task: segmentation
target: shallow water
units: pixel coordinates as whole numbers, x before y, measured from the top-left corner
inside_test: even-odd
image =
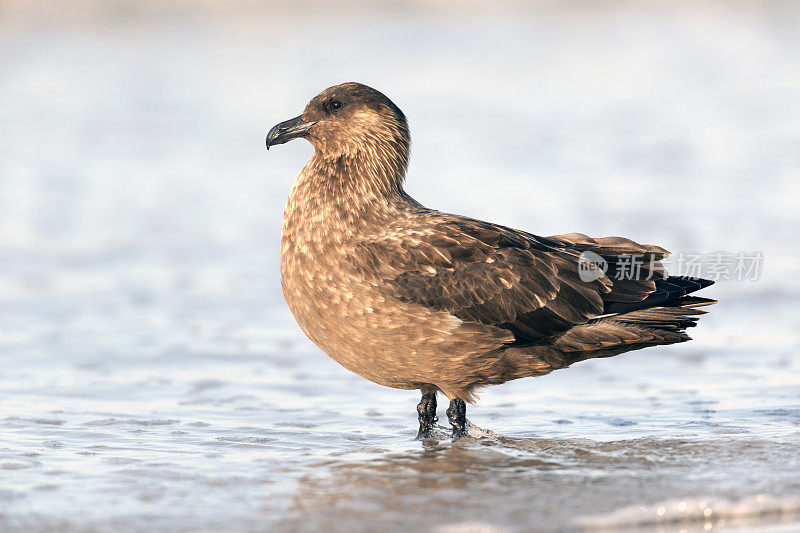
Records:
[[[504,5],[496,10],[342,5],[309,22],[289,6],[232,10],[148,6],[46,13],[11,2],[0,20],[0,304],[0,529],[33,531],[270,530],[556,531],[582,529],[684,531],[793,530],[800,519],[800,316],[797,311],[800,151],[800,9],[793,3],[673,3],[636,9],[624,3]],[[451,444],[443,426],[431,442],[414,442],[417,394],[375,386],[337,366],[303,337],[282,301],[277,271],[281,209],[291,181],[312,150],[299,142],[265,153],[264,132],[276,122],[295,115],[319,88],[355,78],[385,90],[410,116],[415,144],[408,190],[429,205],[547,234],[579,231],[597,236],[619,234],[681,252],[761,251],[765,258],[759,281],[721,281],[703,293],[721,301],[693,332],[695,342],[582,363],[544,378],[517,381],[487,390],[469,411],[470,436]]]

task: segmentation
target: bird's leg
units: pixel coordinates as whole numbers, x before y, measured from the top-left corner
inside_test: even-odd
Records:
[[[461,398],[455,398],[451,400],[450,405],[446,412],[450,423],[453,429],[452,436],[453,439],[458,439],[466,434],[466,403]]]
[[[436,415],[437,404],[436,397],[436,392],[432,392],[423,394],[420,402],[417,407],[419,423],[419,431],[417,436],[417,440],[430,437],[434,424],[438,419]]]

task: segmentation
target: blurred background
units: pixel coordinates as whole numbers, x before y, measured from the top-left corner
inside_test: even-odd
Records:
[[[59,2],[0,0],[0,531],[264,530],[543,531],[631,527],[646,530],[791,530],[800,516],[800,318],[796,302],[800,292],[800,3],[789,1],[368,1],[316,2],[78,0]],[[360,81],[383,91],[408,115],[414,143],[407,190],[424,205],[549,235],[576,231],[595,236],[620,235],[686,254],[762,254],[756,280],[723,279],[701,294],[721,301],[692,333],[695,342],[582,363],[568,370],[487,390],[468,416],[477,427],[469,440],[425,446],[415,441],[417,392],[383,389],[339,368],[302,335],[281,298],[278,268],[281,212],[292,181],[313,150],[301,141],[265,152],[264,138],[271,125],[297,115],[314,94],[342,81]]]

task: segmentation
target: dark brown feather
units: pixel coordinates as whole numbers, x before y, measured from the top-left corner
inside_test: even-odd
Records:
[[[546,238],[509,228],[455,215],[426,211],[428,225],[412,243],[384,238],[373,239],[360,245],[353,258],[367,257],[373,269],[375,264],[393,265],[383,282],[390,290],[390,295],[404,302],[414,303],[450,313],[464,321],[473,321],[505,329],[513,333],[516,345],[539,343],[601,315],[626,312],[667,304],[711,283],[706,280],[676,277],[663,278],[665,271],[659,261],[668,254],[662,247],[642,245],[619,237],[592,239],[579,233]],[[579,274],[579,255],[589,249],[605,259],[609,266],[607,274],[594,281],[583,281]],[[637,279],[615,279],[619,258],[634,255],[647,267],[641,270]]]

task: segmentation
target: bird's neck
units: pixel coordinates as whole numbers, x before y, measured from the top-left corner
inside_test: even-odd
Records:
[[[295,196],[308,206],[314,205],[317,210],[336,210],[335,215],[349,218],[371,212],[380,211],[381,207],[406,198],[402,185],[405,177],[408,160],[408,150],[394,150],[376,145],[367,149],[352,151],[345,154],[327,155],[317,151],[302,170],[295,183],[290,196]]]

